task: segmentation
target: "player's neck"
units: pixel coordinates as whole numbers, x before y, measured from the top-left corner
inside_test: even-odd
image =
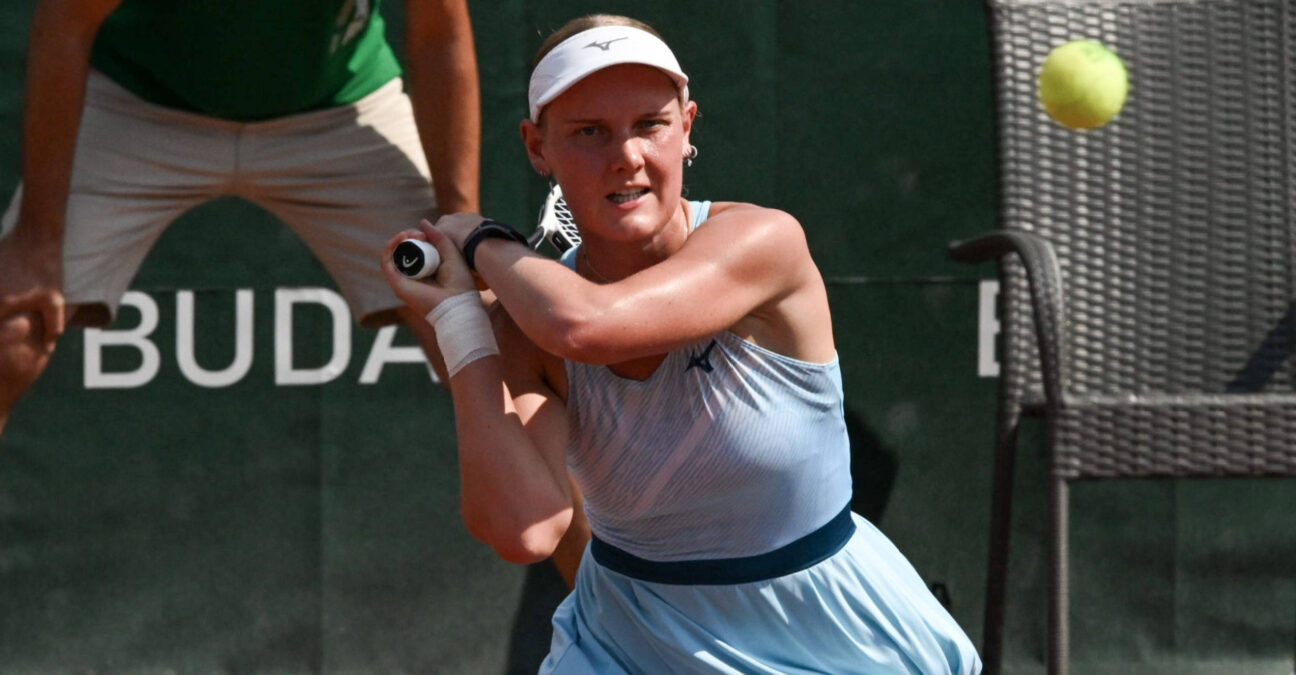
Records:
[[[682,210],[644,244],[630,244],[587,237],[581,246],[578,255],[578,267],[584,276],[599,283],[613,283],[664,260],[682,247],[691,230],[690,220],[687,210]]]

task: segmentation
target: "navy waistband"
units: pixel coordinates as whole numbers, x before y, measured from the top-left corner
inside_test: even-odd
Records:
[[[591,554],[598,563],[611,570],[642,581],[682,585],[722,585],[747,583],[779,577],[806,569],[830,557],[841,549],[856,531],[849,505],[840,513],[818,529],[784,546],[769,552],[748,557],[662,562],[640,558],[593,536],[590,545]]]

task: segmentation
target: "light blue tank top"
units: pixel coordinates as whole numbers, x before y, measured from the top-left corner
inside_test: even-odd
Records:
[[[568,466],[583,491],[586,511],[594,536],[633,555],[657,562],[754,556],[777,549],[812,532],[837,516],[850,499],[849,444],[844,421],[842,380],[838,359],[820,365],[793,359],[753,345],[726,330],[668,354],[653,375],[643,381],[621,378],[605,366],[566,362],[570,427]],[[705,217],[709,203],[692,203],[696,228]]]

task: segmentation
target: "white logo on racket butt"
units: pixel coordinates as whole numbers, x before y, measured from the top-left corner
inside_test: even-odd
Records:
[[[415,279],[423,279],[435,273],[440,263],[440,256],[434,247],[428,242],[417,239],[407,239],[400,242],[393,251],[393,261],[397,270],[403,275]]]

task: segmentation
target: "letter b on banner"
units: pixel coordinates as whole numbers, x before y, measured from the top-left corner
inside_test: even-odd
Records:
[[[115,330],[106,330],[87,328],[84,332],[85,347],[83,376],[86,389],[139,387],[149,382],[157,375],[161,362],[159,348],[147,337],[156,329],[159,319],[158,305],[150,296],[138,291],[128,291],[123,296],[121,305],[135,307],[141,314],[140,324],[133,329]],[[102,366],[103,347],[111,346],[135,349],[142,356],[141,366],[132,371],[105,373]]]

